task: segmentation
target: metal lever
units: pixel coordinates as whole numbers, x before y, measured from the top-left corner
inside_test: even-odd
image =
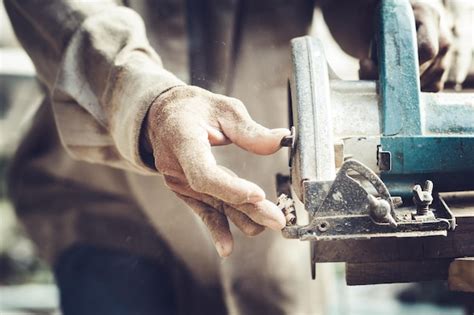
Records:
[[[420,185],[415,185],[413,188],[413,196],[414,194],[413,200],[417,208],[417,215],[421,216],[423,215],[427,215],[430,211],[430,205],[432,204],[433,200],[432,193],[433,187],[433,183],[429,180],[427,180],[424,185],[423,191]]]

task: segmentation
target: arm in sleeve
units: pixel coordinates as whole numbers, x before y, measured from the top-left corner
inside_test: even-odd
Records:
[[[114,1],[96,1],[92,4],[82,1],[43,1],[27,0],[23,1],[5,0],[5,6],[12,22],[16,35],[35,65],[40,81],[46,85],[50,94],[56,123],[62,143],[70,155],[78,159],[94,163],[100,163],[144,173],[157,173],[155,168],[144,162],[140,154],[139,139],[142,123],[153,100],[166,90],[184,83],[163,68],[160,58],[151,47],[147,39],[143,21],[133,10],[115,5]]]

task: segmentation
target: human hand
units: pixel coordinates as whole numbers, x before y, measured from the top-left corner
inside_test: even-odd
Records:
[[[452,35],[450,24],[448,20],[446,12],[441,2],[437,1],[417,0],[411,0],[413,10],[415,18],[420,72],[420,82],[422,91],[435,92],[442,90],[447,79],[448,72],[452,61],[451,47]],[[360,75],[361,79],[376,79],[378,72],[377,67],[372,60],[367,58],[360,61]]]
[[[279,151],[281,138],[291,133],[286,129],[267,129],[252,120],[245,107],[239,100],[210,92],[200,88],[191,86],[180,86],[171,89],[160,96],[152,105],[147,116],[144,127],[145,143],[154,156],[156,167],[164,177],[166,185],[198,215],[209,229],[218,254],[222,257],[229,256],[233,247],[233,240],[229,227],[228,218],[245,234],[252,236],[261,232],[267,227],[280,231],[285,225],[285,218],[279,208],[271,202],[265,199],[265,193],[259,186],[237,176],[227,169],[218,165],[211,151],[211,146],[234,143],[241,148],[257,154],[266,155]]]
[[[417,37],[420,71],[420,80],[422,91],[435,92],[442,90],[446,81],[452,58],[450,51],[452,39],[452,35],[451,28],[448,23],[447,14],[442,4],[436,5],[436,1],[429,3],[427,1],[411,0],[415,17],[415,21],[417,30]]]

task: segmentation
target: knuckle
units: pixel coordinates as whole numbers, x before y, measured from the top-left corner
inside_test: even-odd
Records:
[[[169,93],[170,97],[175,98],[173,99],[179,98],[183,98],[194,97],[199,94],[199,88],[193,86],[189,86],[183,85],[185,86],[179,86],[172,88],[169,90],[170,94]]]
[[[244,104],[241,100],[234,98],[229,98],[231,99],[231,103],[234,107],[235,109],[243,111],[246,111],[246,108]]]
[[[259,216],[258,215],[260,214],[258,208],[256,204],[243,204],[238,207],[239,211],[240,210],[244,213],[251,218],[254,218],[255,215]]]
[[[231,100],[228,102],[227,103],[229,106],[230,111],[236,115],[237,117],[241,117],[247,115],[248,113],[246,106],[243,103],[243,102],[237,99],[233,98],[228,98]]]
[[[202,192],[203,182],[204,184],[202,177],[198,175],[199,176],[192,175],[190,175],[186,178],[188,178],[188,182],[191,189],[197,192]]]
[[[228,97],[226,96],[221,103],[222,103],[223,107],[225,111],[235,116],[239,117],[246,113],[247,113],[247,109],[244,104],[243,102],[238,99],[232,97]]]
[[[202,91],[206,91],[197,87],[191,86],[176,86],[164,92],[158,97],[157,97],[153,103],[153,105],[150,109],[150,114],[154,116],[167,116],[166,114],[175,112],[175,107],[182,107],[182,103],[189,100],[197,97],[203,93]]]

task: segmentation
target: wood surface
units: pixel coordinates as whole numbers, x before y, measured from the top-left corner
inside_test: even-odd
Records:
[[[316,262],[346,262],[346,281],[350,285],[424,281],[431,280],[445,280],[449,277],[451,289],[465,291],[474,292],[474,269],[473,258],[463,259],[467,257],[474,257],[474,193],[470,192],[444,195],[445,200],[456,218],[457,226],[455,230],[448,232],[448,236],[440,236],[413,238],[382,238],[367,240],[351,240],[318,242],[313,248],[313,254]]]

